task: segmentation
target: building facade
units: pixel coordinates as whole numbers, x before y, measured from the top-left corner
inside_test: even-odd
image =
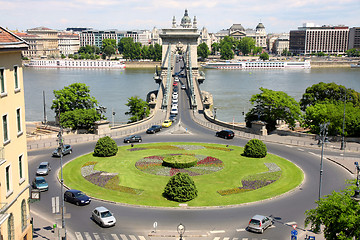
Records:
[[[27,30],[27,34],[39,36],[35,39],[39,48],[36,52],[36,56],[42,57],[53,56],[59,56],[58,35],[58,31],[44,27],[36,27],[38,28],[29,29]]]
[[[348,51],[348,44],[349,28],[346,26],[327,26],[317,27],[308,24],[304,24],[304,26],[297,29],[299,30],[294,30],[290,31],[290,41],[289,45],[290,51],[295,54],[309,54],[322,52],[326,54],[344,54],[347,49]]]
[[[80,47],[80,42],[79,35],[74,33],[68,32],[60,32],[58,35],[58,41],[59,50],[60,54],[67,56],[67,55],[77,53]]]
[[[79,34],[80,38],[80,45],[81,47],[85,47],[86,45],[95,46],[99,48],[103,47],[102,46],[102,41],[105,39],[115,39],[118,45],[119,41],[120,43],[121,38],[126,37],[126,32],[123,32],[115,30],[87,30],[85,31],[84,31]]]
[[[354,28],[350,28],[349,33],[349,44],[348,48],[350,49],[357,48],[355,49],[360,49],[360,27],[352,27]]]
[[[43,46],[39,40],[39,36],[26,33],[22,32],[15,32],[14,34],[23,39],[28,43],[29,47],[29,48],[23,51],[22,52],[23,56],[25,57],[34,58],[32,57],[37,57],[40,52],[43,52]]]
[[[281,55],[284,51],[285,50],[289,51],[289,34],[281,34],[274,42],[274,44],[273,53],[277,55]]]
[[[0,239],[15,240],[21,239],[28,240],[32,240],[32,227],[30,223],[30,215],[28,202],[29,196],[28,165],[25,120],[25,109],[24,94],[23,75],[21,55],[21,51],[25,51],[28,47],[27,43],[22,39],[4,28],[0,27],[0,115],[1,119],[0,130]]]

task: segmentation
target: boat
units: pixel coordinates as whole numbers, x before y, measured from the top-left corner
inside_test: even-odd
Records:
[[[126,67],[125,64],[119,61],[96,60],[63,60],[65,59],[57,60],[48,60],[41,59],[37,60],[30,60],[30,62],[26,64],[24,64],[24,66],[29,67],[34,67],[55,68],[102,68],[119,69],[123,69]]]
[[[360,62],[356,63],[358,64],[351,64],[351,68],[360,68]]]
[[[303,69],[307,69],[311,68],[311,66],[310,61],[295,62],[291,62],[269,61],[243,61],[235,62],[228,61],[224,62],[208,62],[201,66],[205,67],[203,68],[222,69],[283,69],[292,68]]]

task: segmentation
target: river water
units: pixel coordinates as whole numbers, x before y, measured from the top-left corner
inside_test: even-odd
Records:
[[[115,111],[115,122],[127,122],[128,116],[124,114],[129,108],[125,105],[130,97],[137,96],[145,100],[148,91],[157,90],[158,86],[153,79],[154,69],[127,69],[123,70],[115,69],[64,69],[24,68],[24,76],[26,121],[40,121],[44,120],[43,90],[45,94],[45,105],[47,120],[54,120],[54,112],[50,109],[54,97],[53,90],[58,90],[75,82],[84,83],[90,88],[90,94],[98,100],[99,104],[107,107],[106,116],[111,122],[112,118],[111,113]],[[283,91],[299,101],[308,86],[321,82],[340,84],[360,92],[360,69],[342,68],[313,68],[305,70],[301,69],[239,70],[227,70],[205,69],[205,82],[200,85],[201,89],[212,93],[217,112],[217,118],[224,121],[244,122],[244,117],[241,112],[246,112],[252,107],[249,100],[253,94],[261,93],[258,88],[262,87],[278,91]]]

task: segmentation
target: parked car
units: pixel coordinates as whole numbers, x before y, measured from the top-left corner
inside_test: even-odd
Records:
[[[71,154],[72,153],[72,149],[71,145],[67,144],[66,143],[63,147],[62,154],[63,156],[69,154]],[[58,149],[58,148],[54,150],[52,154],[53,157],[60,157],[60,153]]]
[[[222,137],[226,139],[230,139],[234,138],[234,132],[231,130],[223,130],[216,132],[216,136],[218,137]]]
[[[41,162],[37,169],[36,174],[37,175],[48,175],[51,170],[49,162]]]
[[[172,94],[172,98],[174,99],[178,99],[178,94],[179,93],[175,92]]]
[[[178,98],[174,99],[173,97],[172,101],[173,105],[175,103],[178,103]]]
[[[176,121],[177,117],[176,114],[170,114],[169,119],[169,120],[173,122]]]
[[[178,84],[178,82],[174,82],[173,85],[173,86],[177,86]]]
[[[172,125],[172,121],[170,120],[166,120],[162,123],[162,127],[166,127],[167,128],[171,126]]]
[[[181,89],[186,89],[186,87],[183,83],[181,86]]]
[[[64,193],[64,201],[75,204],[79,206],[79,205],[83,205],[90,204],[91,200],[90,197],[89,197],[82,192],[78,190],[72,189],[68,190]]]
[[[131,135],[133,136],[125,137],[124,139],[124,143],[129,143],[138,142],[142,142],[142,140],[141,136],[135,135]]]
[[[273,219],[270,217],[259,215],[254,215],[250,220],[247,229],[251,231],[263,233],[265,229],[266,229],[272,225],[273,223]]]
[[[162,127],[159,125],[154,125],[152,126],[148,129],[147,129],[146,133],[155,133],[160,131]]]
[[[45,179],[44,177],[35,177],[33,181],[32,182],[32,188],[37,189],[41,191],[47,191],[48,189],[48,184]]]
[[[116,224],[116,220],[112,213],[106,208],[102,206],[95,208],[92,212],[92,219],[96,222],[102,227],[108,227],[113,226]]]
[[[178,87],[176,86],[173,87],[173,92],[176,93],[178,92]]]

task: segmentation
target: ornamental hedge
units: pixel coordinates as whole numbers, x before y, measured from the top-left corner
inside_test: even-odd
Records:
[[[267,148],[265,144],[260,140],[256,139],[252,139],[248,141],[244,148],[244,156],[256,158],[262,158],[266,156],[267,154]]]
[[[118,151],[118,148],[116,143],[113,139],[108,136],[106,136],[104,137],[99,139],[96,144],[93,155],[99,157],[108,157],[116,155]]]
[[[183,168],[189,168],[194,166],[197,165],[198,160],[195,156],[191,155],[184,155],[181,154],[177,155],[172,155],[164,158],[163,161],[162,165],[166,167],[178,168],[182,169]]]
[[[182,173],[180,172],[175,175],[171,177],[164,190],[163,195],[165,197],[169,200],[175,201],[178,202],[186,202],[191,200],[197,197],[198,192],[196,188],[195,184],[191,177],[186,173]]]

